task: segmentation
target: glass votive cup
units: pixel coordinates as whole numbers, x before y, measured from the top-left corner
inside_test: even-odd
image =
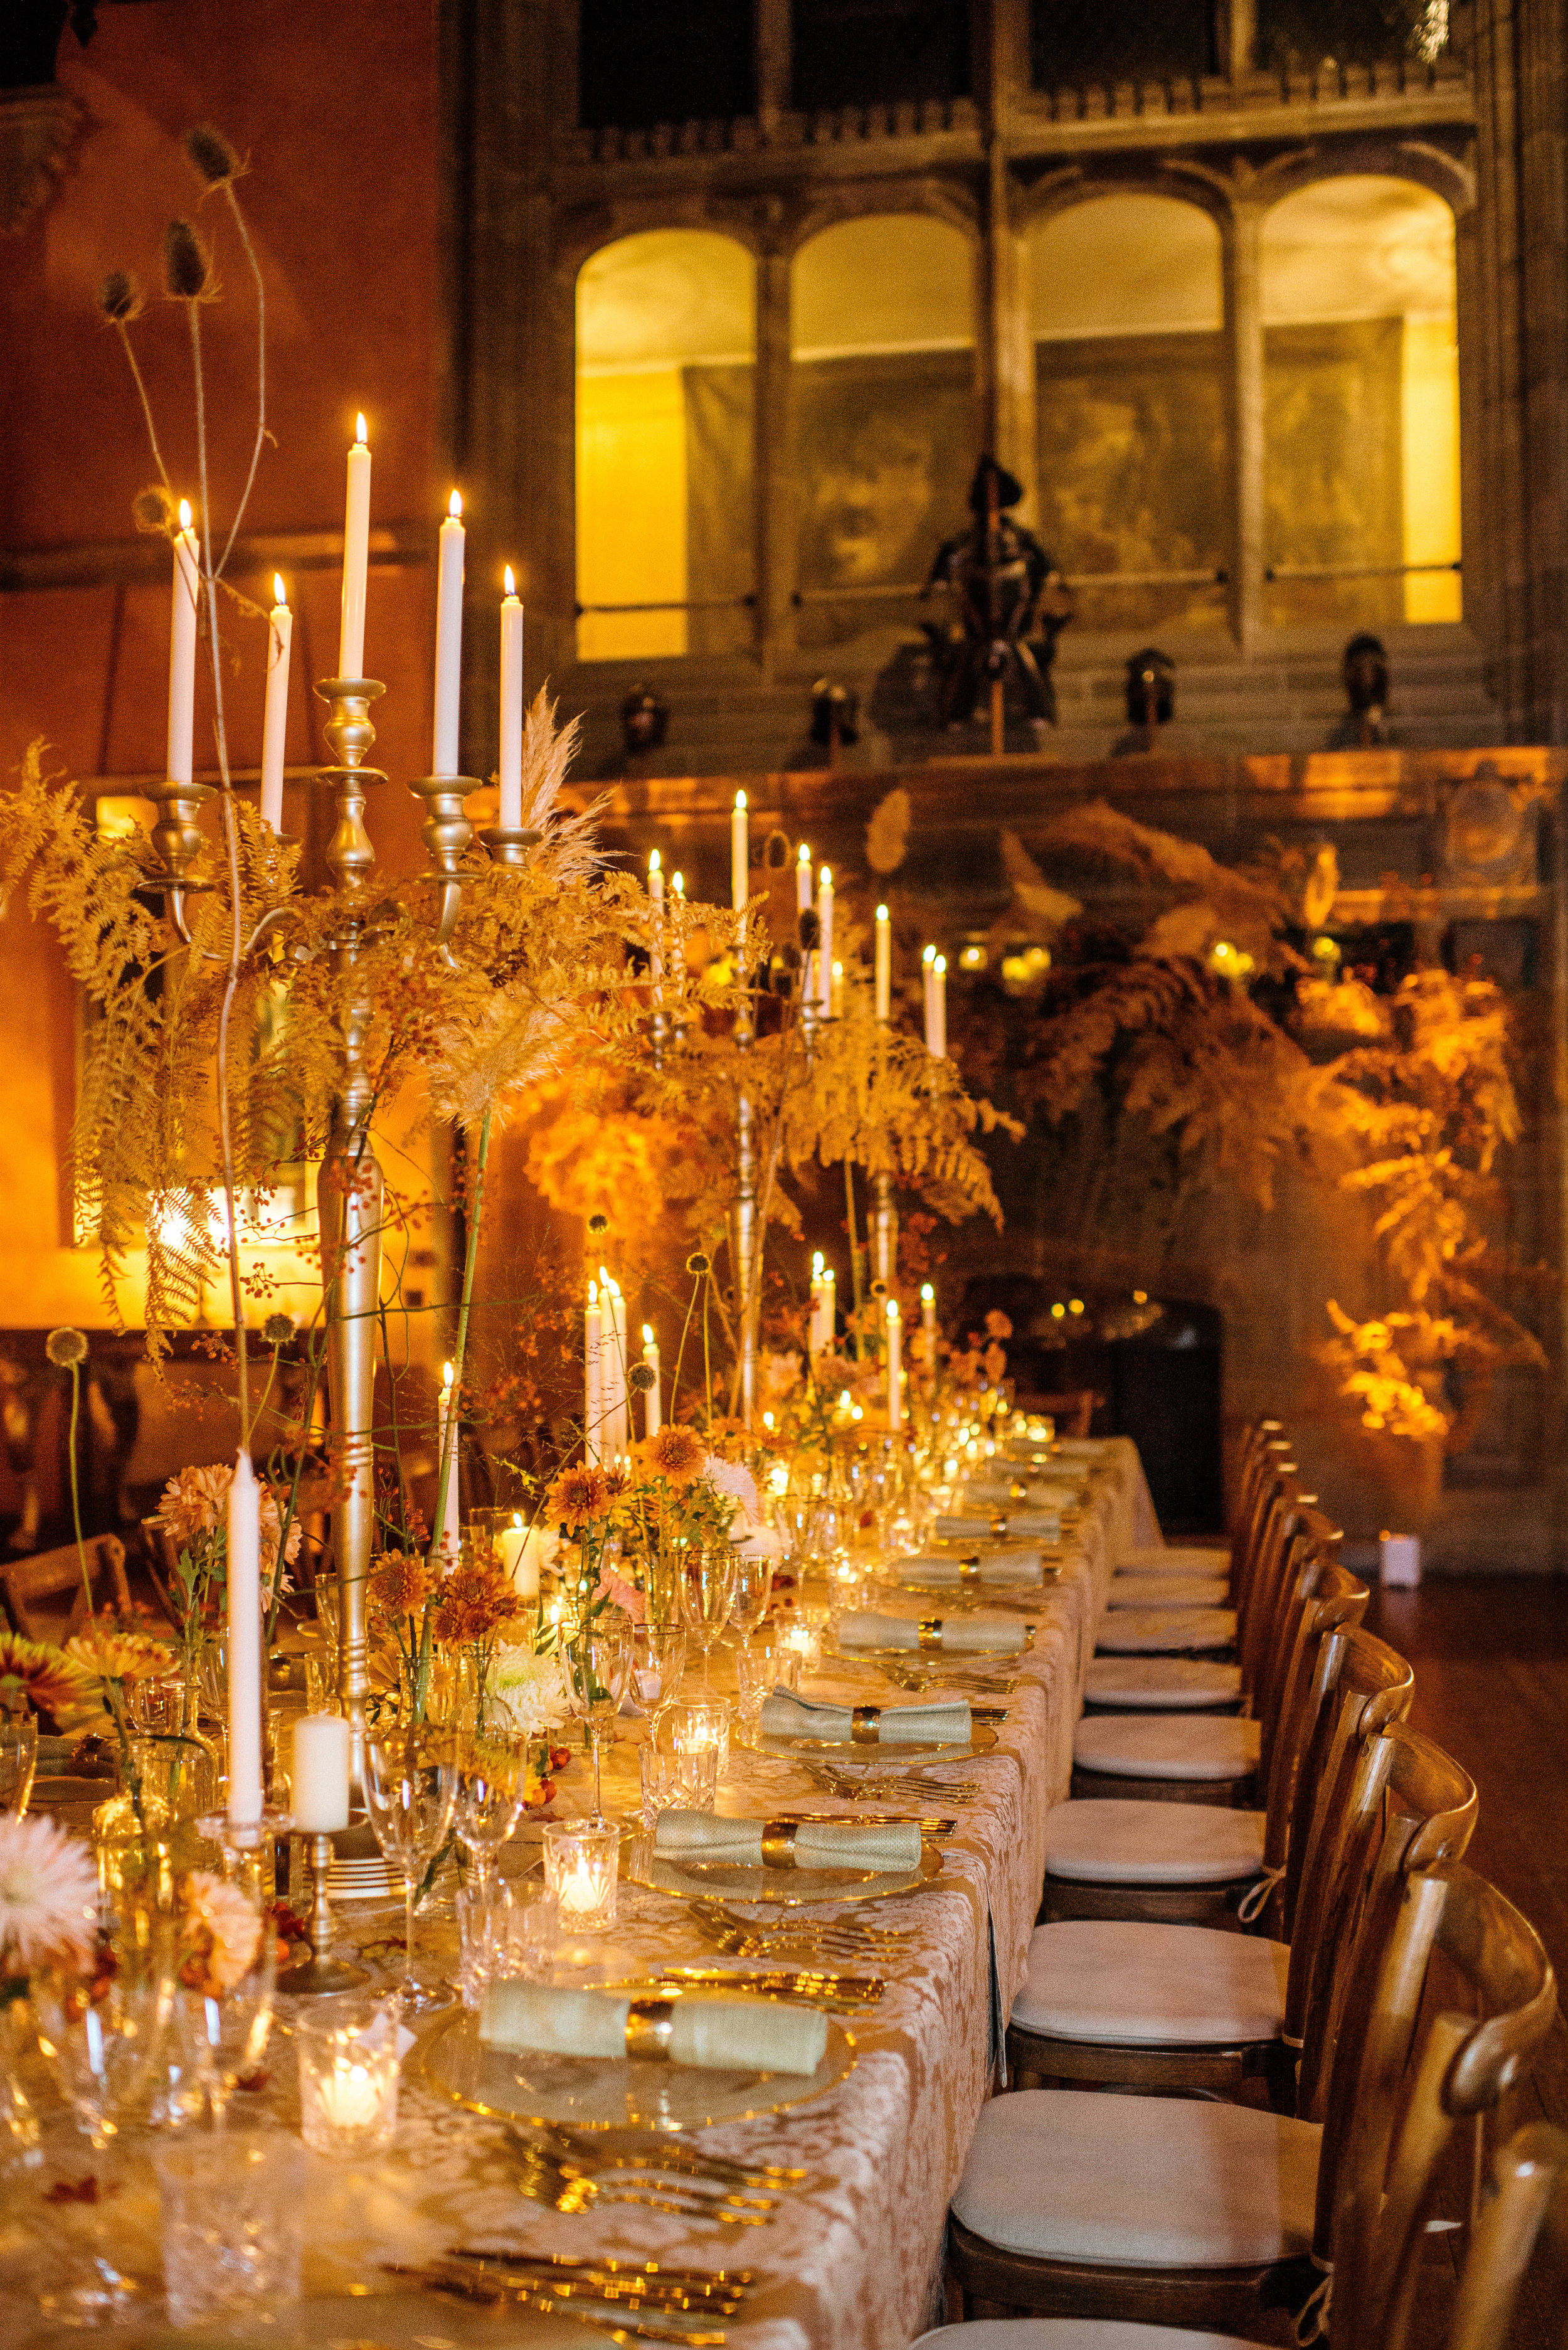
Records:
[[[306,2155],[298,2140],[280,2130],[192,2136],[153,2149],[161,2200],[161,2228],[166,2304],[171,2324],[182,2329],[236,2318],[247,2326],[267,2322],[280,2303],[298,2299],[305,2207]]]
[[[793,1661],[794,1678],[790,1686],[798,1690],[802,1675],[820,1666],[822,1651],[822,1627],[812,1619],[805,1609],[796,1609],[781,1635],[781,1658]]]
[[[548,1890],[537,1890],[524,1899],[514,1897],[506,1922],[504,1948],[498,1951],[494,1972],[500,1976],[547,1981],[552,1974],[560,1937],[560,1916],[557,1897]]]
[[[400,2001],[394,1995],[379,1999],[358,1995],[323,2000],[300,2018],[296,2027],[298,2044],[301,2130],[306,2144],[317,2152],[353,2158],[384,2151],[396,2133],[399,2098]]]
[[[560,1930],[566,1935],[608,1931],[615,1924],[620,1831],[613,1823],[600,1826],[564,1823],[545,1825],[544,1834],[545,1886],[557,1900]]]
[[[692,1754],[705,1748],[713,1750],[717,1757],[717,1775],[722,1777],[728,1762],[732,1708],[726,1698],[705,1698],[674,1705],[667,1714],[668,1733],[659,1742],[679,1754]]]
[[[652,1828],[661,1812],[671,1808],[711,1812],[715,1804],[719,1760],[718,1749],[709,1745],[689,1750],[665,1749],[648,1744],[640,1750],[643,1823]]]
[[[501,1963],[510,1946],[514,1897],[505,1881],[492,1877],[469,1882],[458,1890],[455,1902],[459,1936],[458,1985],[462,2006],[471,2012],[479,2011],[486,1985],[497,1972],[504,1970]]]

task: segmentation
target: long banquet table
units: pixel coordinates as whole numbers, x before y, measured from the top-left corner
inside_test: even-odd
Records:
[[[597,2338],[584,2324],[513,2313],[499,2318],[461,2302],[399,2286],[387,2263],[413,2264],[459,2244],[753,2267],[760,2283],[729,2339],[744,2350],[900,2350],[938,2316],[945,2218],[979,2112],[997,2074],[996,2015],[1005,2016],[1022,1980],[1041,1886],[1045,1814],[1066,1792],[1085,1667],[1116,1556],[1158,1536],[1136,1448],[1117,1439],[1081,1448],[1094,1462],[1083,1512],[1064,1542],[1059,1579],[999,1603],[1036,1625],[1032,1648],[1007,1667],[1016,1682],[994,1751],[934,1771],[981,1784],[944,1843],[940,1880],[866,1913],[915,1929],[902,1956],[855,1967],[888,1978],[881,2004],[848,2019],[858,2059],[847,2079],[797,2109],[705,2132],[702,2147],[753,2160],[802,2164],[828,2183],[788,2196],[767,2227],[742,2230],[627,2206],[567,2215],[521,2199],[503,2125],[449,2102],[407,2064],[398,2142],[385,2158],[342,2168],[311,2156],[303,2302],[277,2311],[265,2340],[345,2350],[438,2350]],[[74,2341],[38,2314],[39,2210],[29,2199],[105,2167],[60,2116],[49,2118],[44,2168],[9,2177],[0,2204],[0,2335],[16,2350]],[[156,2191],[149,2165],[126,2148],[111,2204],[47,2206],[48,2229],[111,2228],[116,2259],[143,2287],[140,2316],[114,2326],[114,2338],[140,2345],[162,2339]],[[623,1883],[614,1938],[597,1949],[593,1970],[602,1981],[671,1961],[710,1959],[676,1899]],[[718,1796],[721,1811],[769,1815],[792,1806],[834,1809],[789,1762],[734,1749]],[[239,2126],[263,2109],[298,2127],[289,2002],[279,2001],[269,2080],[260,2095],[236,2100]],[[338,1913],[369,1963],[395,1981],[401,1907]],[[900,1699],[872,1666],[827,1659],[809,1692],[858,1704]],[[625,1727],[606,1770],[607,1810],[636,1804],[636,1744]],[[576,1765],[563,1782],[557,1813],[587,1808],[589,1774]],[[538,1858],[537,1828],[506,1847],[505,1873],[521,1875]],[[875,1604],[919,1617],[941,1603],[907,1593]],[[434,1923],[421,1935],[421,1958],[440,1957],[444,1930]]]

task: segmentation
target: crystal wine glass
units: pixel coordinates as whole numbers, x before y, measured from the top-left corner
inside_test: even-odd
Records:
[[[384,1739],[366,1740],[364,1789],[370,1825],[387,1865],[402,1874],[405,1883],[405,2005],[410,2012],[427,2012],[445,2003],[443,1992],[421,1981],[414,1970],[415,1904],[422,1873],[439,1851],[452,1825],[458,1793],[459,1769],[451,1734],[417,1727],[389,1731]]]
[[[711,1548],[688,1554],[684,1565],[681,1586],[681,1606],[688,1629],[702,1652],[704,1691],[711,1688],[711,1649],[729,1619],[734,1596],[736,1563],[735,1554],[727,1548]]]
[[[607,1731],[613,1740],[613,1721],[630,1680],[634,1662],[633,1625],[619,1609],[607,1609],[588,1622],[567,1649],[566,1659],[576,1713],[587,1723],[593,1750],[596,1802],[591,1818],[593,1825],[603,1825],[601,1792],[601,1740]]]
[[[111,1966],[98,1976],[54,1970],[35,1974],[30,1993],[41,2047],[61,2095],[78,2127],[99,2151],[108,2147],[129,2122],[145,2119],[167,2075],[161,2062],[175,1999],[172,1939],[166,1918],[150,1915],[145,1944],[127,1936]]]
[[[494,1877],[497,1856],[512,1834],[523,1809],[525,1786],[526,1752],[524,1742],[490,1736],[467,1739],[459,1754],[457,1789],[453,1815],[455,1832],[472,1863],[476,1887],[486,1886]]]
[[[37,1717],[29,1711],[15,1715],[0,1714],[0,1814],[24,1814],[27,1809],[36,1766],[38,1730]]]

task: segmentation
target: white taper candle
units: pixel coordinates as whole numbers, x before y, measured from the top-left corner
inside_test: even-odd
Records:
[[[901,1320],[897,1300],[889,1297],[886,1308],[888,1409],[890,1427],[896,1430],[901,1427],[903,1419],[902,1378],[902,1341]]]
[[[441,523],[439,535],[432,773],[436,776],[456,776],[460,771],[459,761],[463,571],[465,542],[460,492],[452,491],[448,516]]]
[[[749,838],[746,793],[742,788],[735,793],[731,828],[732,910],[738,912],[744,910],[749,897]]]
[[[275,576],[275,605],[270,613],[260,794],[260,815],[275,832],[282,831],[284,775],[286,759],[289,677],[291,661],[292,618],[281,577]]]
[[[242,1448],[237,1453],[227,1504],[226,1581],[227,1603],[229,1746],[228,1818],[234,1826],[251,1826],[261,1819],[264,1807],[262,1753],[262,1602],[260,1584],[259,1491],[248,1451]]]
[[[357,440],[348,453],[340,637],[337,673],[340,679],[358,679],[363,675],[367,596],[371,469],[371,455],[368,446],[366,421],[362,414],[357,418]]]
[[[602,1319],[597,1284],[589,1281],[585,1318],[585,1458],[590,1465],[597,1465],[601,1458],[601,1436]]]
[[[891,945],[889,911],[884,904],[876,909],[875,946],[875,1016],[879,1021],[886,1022],[890,1016]]]
[[[507,566],[504,575],[505,596],[501,609],[500,638],[500,694],[498,780],[499,794],[498,826],[504,830],[517,830],[522,824],[522,764],[524,724],[524,611],[515,591],[514,569]]]
[[[180,504],[181,528],[173,546],[167,742],[167,778],[172,783],[190,783],[193,773],[194,693],[200,587],[199,552],[188,501]]]
[[[653,1373],[653,1385],[645,1391],[645,1436],[650,1437],[659,1432],[662,1425],[661,1362],[660,1351],[651,1326],[643,1325],[643,1361]]]
[[[831,869],[825,865],[820,871],[816,899],[820,935],[817,955],[817,1010],[820,1017],[826,1018],[833,1013],[833,951],[835,899]]]

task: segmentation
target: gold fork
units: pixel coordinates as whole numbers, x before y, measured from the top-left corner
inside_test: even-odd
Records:
[[[512,2142],[519,2168],[514,2183],[526,2199],[572,2215],[588,2210],[597,2204],[635,2204],[689,2219],[707,2219],[733,2226],[760,2226],[767,2223],[778,2207],[776,2196],[719,2189],[710,2194],[694,2186],[689,2189],[669,2189],[664,2194],[651,2194],[626,2185],[605,2186],[580,2163],[518,2137]]]

